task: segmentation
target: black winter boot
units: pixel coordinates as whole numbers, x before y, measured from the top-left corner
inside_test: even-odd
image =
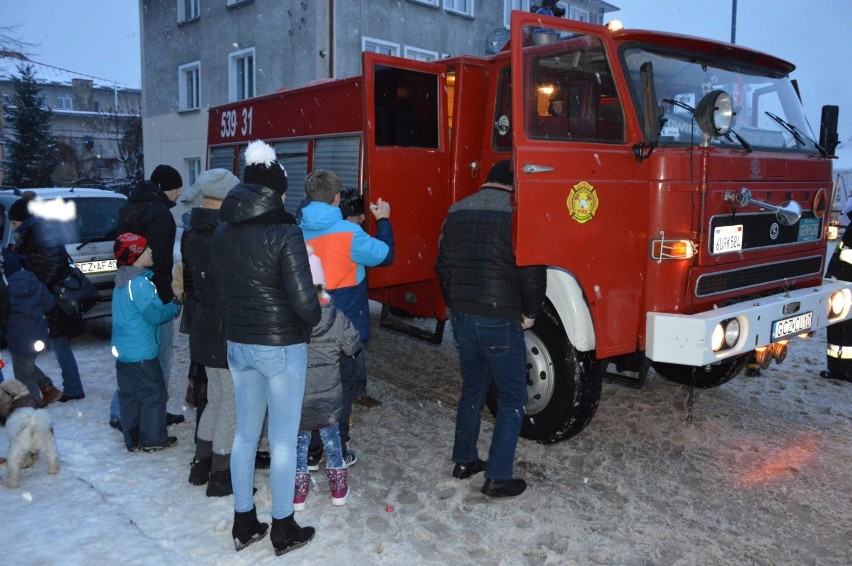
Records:
[[[209,481],[207,485],[206,495],[209,497],[217,497],[230,495],[233,493],[230,470],[223,470],[221,471],[215,471],[210,474]]]
[[[208,483],[209,478],[212,465],[212,456],[207,458],[194,459],[191,463],[191,468],[188,480],[190,484],[198,486]]]
[[[234,523],[232,529],[232,534],[234,541],[236,551],[240,551],[247,546],[261,539],[266,535],[269,525],[258,521],[256,514],[256,508],[253,507],[249,512],[234,512]]]
[[[283,519],[272,519],[272,529],[270,537],[275,551],[276,557],[303,546],[313,538],[316,530],[312,527],[301,527],[295,522],[294,515],[293,514]]]

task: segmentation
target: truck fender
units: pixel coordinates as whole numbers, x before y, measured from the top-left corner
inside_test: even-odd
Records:
[[[565,270],[553,267],[548,267],[547,274],[547,288],[546,295],[559,316],[568,338],[577,351],[584,352],[594,351],[596,345],[594,327],[590,311],[582,290],[577,280],[572,274]]]

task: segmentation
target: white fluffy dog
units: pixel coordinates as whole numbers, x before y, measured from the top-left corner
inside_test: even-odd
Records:
[[[40,401],[32,395],[24,384],[16,380],[8,380],[0,383],[0,424],[5,422],[10,444],[6,465],[8,470],[6,485],[10,488],[20,487],[20,469],[32,466],[38,454],[42,453],[48,464],[48,472],[53,475],[60,471],[60,462],[52,428],[52,421],[48,412],[40,407]]]

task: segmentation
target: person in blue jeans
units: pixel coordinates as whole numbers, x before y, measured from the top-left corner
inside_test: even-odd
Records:
[[[283,203],[287,186],[286,172],[278,162],[273,148],[262,141],[253,141],[246,148],[243,181],[229,191],[220,208],[220,222],[211,241],[218,301],[223,305],[224,334],[228,345],[228,365],[233,377],[236,412],[236,426],[230,464],[234,503],[234,522],[231,532],[237,552],[263,538],[269,524],[258,522],[253,496],[255,457],[265,417],[268,411],[268,438],[271,456],[269,480],[272,494],[272,519],[271,540],[276,556],[308,544],[315,534],[314,527],[301,527],[295,522],[293,501],[296,466],[296,445],[307,370],[307,345],[312,329],[320,320],[321,313],[316,291],[312,281],[305,243],[294,217],[286,212]]]
[[[452,456],[454,462],[453,477],[465,479],[484,470],[486,478],[480,492],[491,497],[509,497],[521,494],[527,486],[523,479],[513,478],[513,466],[516,446],[525,412],[527,375],[524,330],[532,326],[544,303],[546,290],[546,265],[517,267],[512,246],[512,210],[511,199],[514,183],[510,160],[495,163],[478,192],[452,205],[442,227],[435,267],[444,299],[451,310],[454,335],[458,346],[463,384],[456,419],[455,438]],[[492,380],[497,390],[497,411],[487,463],[479,458],[477,448],[483,406]]]
[[[162,324],[178,316],[180,309],[177,299],[164,304],[160,299],[152,279],[153,254],[145,239],[138,234],[126,233],[115,239],[114,250],[118,266],[112,304],[112,352],[115,357],[122,428],[126,448],[130,451],[142,450],[148,452],[164,449],[176,445],[177,438],[166,436],[166,385],[158,357],[158,351]]]

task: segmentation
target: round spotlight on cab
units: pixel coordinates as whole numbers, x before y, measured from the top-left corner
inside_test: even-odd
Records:
[[[716,137],[724,135],[730,130],[735,115],[732,98],[727,92],[720,90],[710,92],[701,99],[695,109],[695,114],[696,121],[703,132],[710,137]]]

